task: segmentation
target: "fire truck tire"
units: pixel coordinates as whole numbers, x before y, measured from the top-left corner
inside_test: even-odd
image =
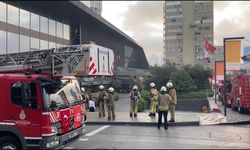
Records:
[[[10,136],[5,136],[1,138],[0,139],[0,150],[9,149],[14,149],[16,150],[21,149],[21,145],[19,141],[19,140],[14,137]]]

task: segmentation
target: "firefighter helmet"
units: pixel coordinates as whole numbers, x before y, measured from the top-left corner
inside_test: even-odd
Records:
[[[150,87],[152,88],[155,87],[155,83],[151,82],[153,83],[150,83]]]
[[[139,88],[136,86],[137,85],[133,86],[133,90],[137,90]]]
[[[83,87],[81,87],[81,91],[84,92],[85,92],[85,88]]]
[[[167,91],[167,88],[164,86],[162,86],[160,91],[165,92]]]
[[[108,90],[110,91],[108,92],[112,92],[110,93],[114,92],[114,88],[112,87],[111,86]]]
[[[166,85],[167,88],[171,88],[173,86],[172,82],[168,82]]]
[[[101,85],[100,84],[99,89],[103,90],[101,89],[104,89],[104,87],[105,86]]]

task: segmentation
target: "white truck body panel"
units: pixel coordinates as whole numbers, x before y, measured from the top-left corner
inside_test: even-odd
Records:
[[[114,55],[113,50],[94,44],[84,44],[84,49],[86,49],[86,51],[84,55],[84,57],[74,70],[73,72],[76,74],[81,75],[100,76],[113,76],[114,64]]]
[[[88,75],[100,75],[109,76],[113,76],[113,71],[114,55],[113,50],[94,44],[89,44],[89,66]]]

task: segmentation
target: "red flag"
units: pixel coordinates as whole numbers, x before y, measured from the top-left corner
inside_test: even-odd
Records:
[[[204,49],[212,53],[214,53],[216,49],[213,45],[208,42],[206,38],[205,41]]]

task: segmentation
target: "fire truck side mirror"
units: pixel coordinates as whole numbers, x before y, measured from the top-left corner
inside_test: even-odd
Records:
[[[23,83],[22,88],[22,101],[23,99],[22,104],[23,108],[29,108],[31,103],[30,101],[31,95],[30,84],[28,83]]]

